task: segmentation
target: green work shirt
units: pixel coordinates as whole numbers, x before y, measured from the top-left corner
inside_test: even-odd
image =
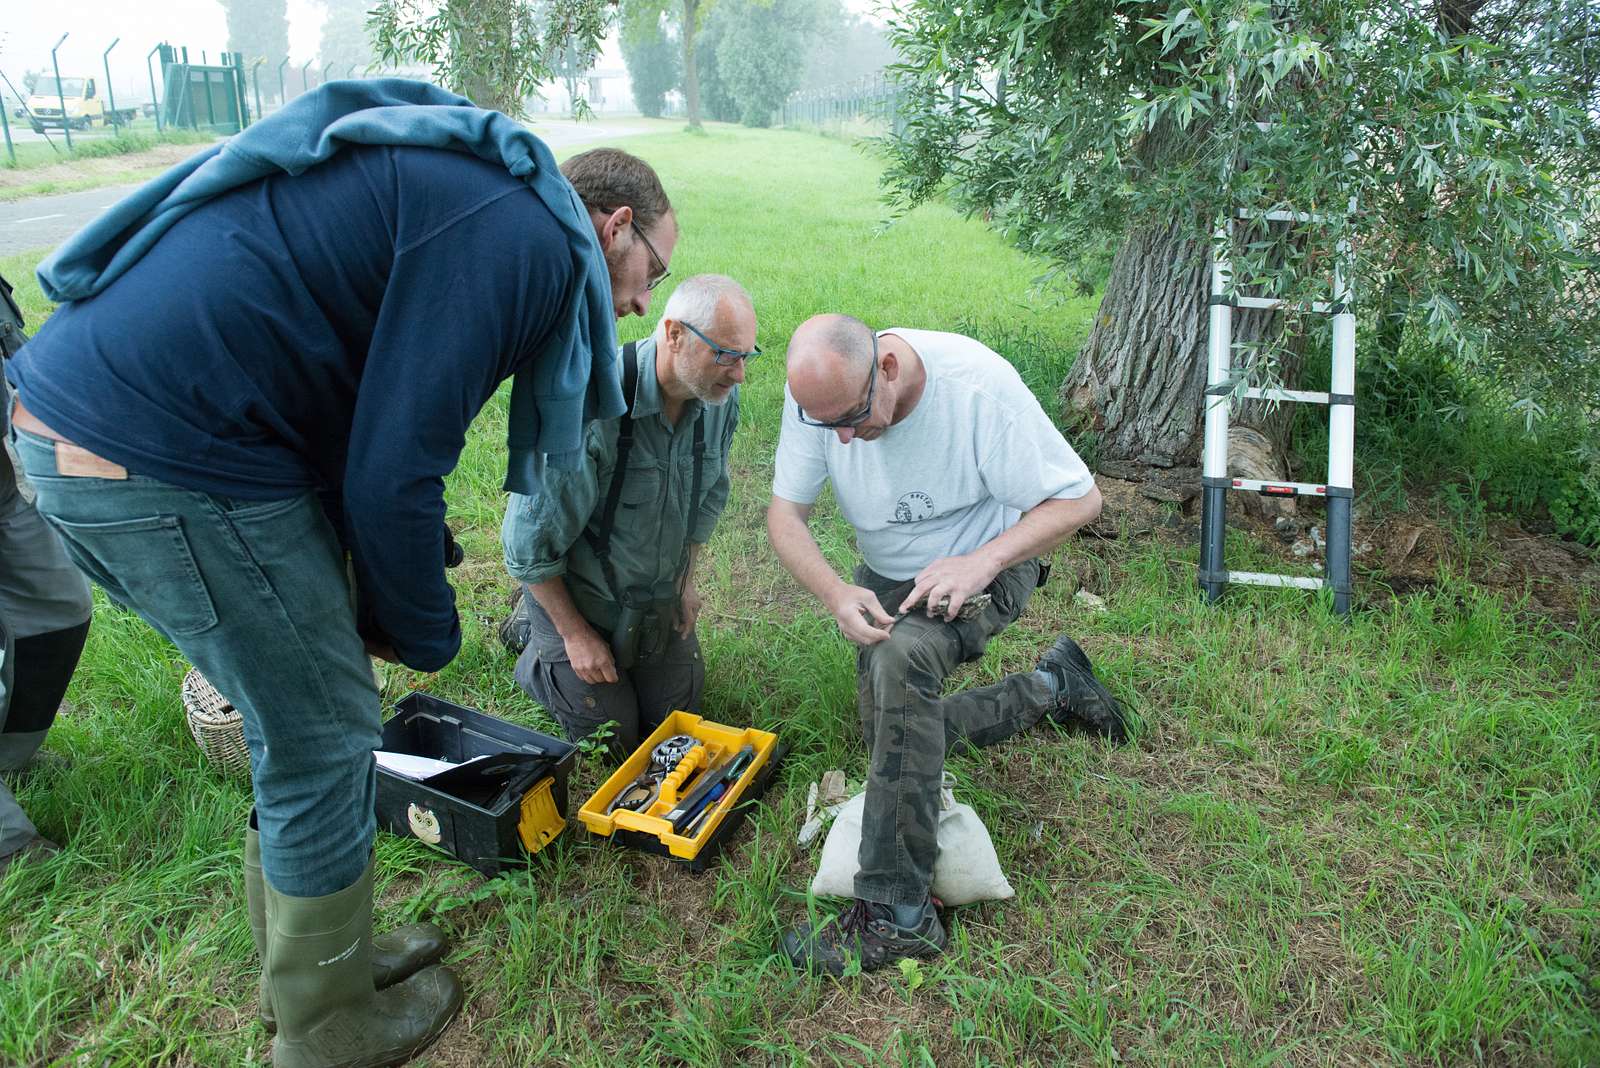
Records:
[[[634,435],[610,538],[612,566],[619,588],[651,586],[676,578],[686,541],[700,545],[708,540],[725,505],[730,487],[726,461],[738,418],[738,389],[720,406],[708,406],[696,399],[685,403],[676,427],[667,421],[655,368],[654,338],[637,343],[638,383],[631,401]],[[585,531],[597,533],[615,471],[620,419],[596,420],[586,429],[584,462],[576,471],[553,468],[541,458],[536,465],[540,493],[531,495],[511,494],[501,532],[506,564],[511,576],[531,585],[562,575],[579,612],[596,628],[609,632],[615,625],[618,607]],[[704,410],[705,448],[700,501],[693,502],[695,422]]]

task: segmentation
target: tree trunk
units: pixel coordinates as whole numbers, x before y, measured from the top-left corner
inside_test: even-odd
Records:
[[[702,130],[700,112],[700,97],[695,49],[696,33],[696,20],[701,0],[683,0],[683,15],[682,30],[685,103],[689,129]]]
[[[1133,232],[1116,255],[1092,330],[1061,389],[1062,403],[1070,418],[1089,423],[1100,436],[1098,451],[1102,459],[1165,467],[1193,463],[1201,443],[1202,402],[1207,373],[1208,309],[1207,249],[1203,243],[1184,236],[1176,223]],[[1293,417],[1292,405],[1268,406],[1252,401],[1236,408],[1232,421],[1261,431],[1284,456]],[[1236,309],[1232,320],[1235,349],[1275,338],[1282,331],[1281,318],[1277,313]],[[1297,348],[1288,355],[1280,372],[1291,388],[1300,368]]]
[[[481,108],[515,113],[520,102],[505,99],[506,92],[493,75],[498,57],[489,56],[490,44],[485,41],[481,32],[481,21],[498,14],[500,0],[450,0],[450,6],[457,29],[456,39],[451,42],[452,51],[458,55],[475,57],[475,62],[461,73],[460,84],[450,87],[470,99]]]

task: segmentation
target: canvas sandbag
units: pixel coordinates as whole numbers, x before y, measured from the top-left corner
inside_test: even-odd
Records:
[[[1016,893],[1001,869],[990,835],[972,807],[955,801],[951,788],[954,778],[946,772],[937,829],[939,852],[934,868],[932,894],[948,907],[986,900],[1007,900]],[[855,897],[854,883],[858,870],[865,792],[853,796],[841,807],[826,840],[811,891],[816,896]]]

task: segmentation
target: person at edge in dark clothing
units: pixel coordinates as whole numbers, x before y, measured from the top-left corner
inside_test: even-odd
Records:
[[[372,934],[372,843],[380,701],[368,655],[431,672],[447,665],[462,642],[453,593],[445,578],[444,476],[455,468],[473,417],[511,376],[513,425],[524,373],[565,357],[566,394],[538,391],[539,452],[556,453],[543,428],[563,423],[575,459],[586,420],[620,412],[613,317],[647,313],[652,287],[666,275],[679,232],[670,201],[648,164],[616,149],[583,152],[556,173],[548,148],[510,120],[420,82],[334,82],[247,129],[203,168],[171,178],[209,186],[97,293],[66,302],[7,367],[18,392],[13,438],[46,516],[79,569],[170,640],[243,714],[256,806],[246,838],[246,895],[262,967],[260,1006],[278,1067],[399,1064],[433,1043],[462,1005],[461,984],[439,961],[449,947],[436,926]],[[235,180],[265,158],[280,169],[253,180]],[[515,424],[506,485],[517,489]],[[305,145],[326,156],[303,167]],[[40,282],[64,275],[47,260]]]

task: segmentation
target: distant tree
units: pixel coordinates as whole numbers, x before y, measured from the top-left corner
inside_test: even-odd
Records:
[[[738,102],[733,98],[719,68],[718,48],[727,26],[714,12],[696,37],[697,69],[702,109],[704,116],[715,121],[738,122],[740,115]]]
[[[659,5],[635,3],[624,5],[622,20],[621,48],[628,71],[634,100],[641,113],[652,118],[660,117],[664,112],[666,94],[679,85],[681,74],[681,47],[668,33]]]
[[[566,92],[570,114],[574,117],[579,117],[583,110],[583,100],[582,93],[584,76],[592,66],[592,56],[587,60],[580,58],[576,50],[569,44],[566,50],[556,57],[553,66],[553,72],[561,82]]]
[[[228,50],[243,53],[247,67],[259,58],[265,59],[264,68],[271,71],[288,55],[288,33],[287,0],[220,0],[226,16],[228,34]]]
[[[615,13],[609,0],[377,0],[367,19],[375,49],[381,60],[391,63],[419,62],[431,66],[440,83],[467,96],[481,106],[520,116],[526,99],[557,78],[560,68],[574,66],[584,71],[592,66]],[[574,104],[581,111],[585,106],[580,96]]]
[[[684,94],[686,115],[689,128],[697,130],[701,129],[702,101],[700,64],[706,53],[700,42],[701,31],[718,0],[639,0],[640,7],[653,6],[674,28],[681,52],[681,87]]]
[[[318,55],[331,77],[345,77],[353,64],[356,69],[355,73],[362,73],[373,64],[375,56],[367,24],[368,0],[320,0],[327,15],[322,25]]]
[[[25,96],[32,95],[35,87],[38,81],[43,75],[43,70],[28,69],[21,75],[22,89]]]
[[[718,79],[737,109],[738,119],[747,126],[767,127],[787,96],[799,87],[805,66],[808,43],[828,12],[837,17],[837,0],[722,0],[712,17],[720,30],[715,48]]]
[[[882,75],[899,57],[885,28],[857,14],[844,11],[834,2],[820,5],[817,25],[812,36],[799,89],[822,89]]]

